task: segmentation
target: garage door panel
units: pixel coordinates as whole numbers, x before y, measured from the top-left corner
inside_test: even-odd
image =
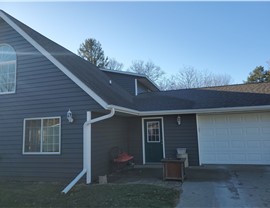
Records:
[[[243,128],[237,127],[239,128],[230,128],[229,131],[231,136],[239,136],[243,135]]]
[[[270,135],[270,126],[266,126],[268,127],[262,127],[262,134],[264,134],[268,136]]]
[[[265,112],[263,113],[230,114],[208,115],[198,116],[198,132],[200,155],[200,162],[203,164],[270,164],[270,112]]]
[[[254,122],[258,122],[259,120],[260,115],[252,114],[245,114],[242,116],[245,123],[248,123],[246,122],[250,123]]]
[[[242,116],[234,115],[228,115],[230,116],[226,116],[228,117],[228,121],[231,123],[233,123],[238,124],[242,122]]]
[[[201,134],[205,136],[206,138],[213,137],[215,136],[214,129],[210,129],[206,128],[201,130]]]
[[[242,151],[245,147],[245,145],[242,141],[238,140],[234,140],[236,141],[231,141],[231,146],[232,150],[238,151],[238,150],[242,149]]]
[[[247,126],[246,129],[246,134],[249,135],[258,135],[260,132],[260,128],[250,127]]]
[[[217,161],[221,161],[225,162],[229,160],[230,160],[230,155],[222,153],[218,154],[217,154],[215,163]]]
[[[262,160],[262,156],[263,155],[259,154],[253,153],[255,154],[249,153],[251,154],[247,154],[247,160],[254,162],[259,162]]]
[[[261,122],[265,122],[270,123],[270,118],[268,114],[261,114],[260,116],[260,120]]]
[[[248,151],[249,152],[256,151],[256,152],[260,150],[261,148],[261,142],[255,140],[253,141],[247,141],[246,143],[246,147]]]
[[[229,148],[230,146],[229,141],[216,141],[215,144],[215,149],[216,147],[217,151],[221,151],[225,149],[223,148]]]
[[[216,128],[215,131],[215,135],[220,136],[227,136],[229,131],[228,130],[227,128]]]
[[[266,151],[270,152],[270,141],[262,141],[262,150],[266,150]]]
[[[264,154],[263,155],[263,160],[265,163],[266,164],[270,164],[270,153],[266,153]]]
[[[215,145],[213,141],[204,141],[201,146],[201,150],[205,152],[210,151],[210,152],[214,150],[212,149],[215,149]]]
[[[236,162],[237,163],[244,163],[246,160],[246,154],[244,153],[232,153],[231,156],[231,160],[226,162],[228,162],[228,163],[232,160]]]

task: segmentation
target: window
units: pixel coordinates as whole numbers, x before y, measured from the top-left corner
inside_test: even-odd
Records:
[[[33,154],[55,154],[60,153],[60,131],[61,133],[60,117],[57,117],[53,118],[49,118],[25,119],[24,122],[24,140],[23,153],[28,154],[26,153]]]
[[[158,121],[151,121],[147,122],[147,142],[160,142],[160,122]]]
[[[16,54],[14,50],[11,46],[5,44],[1,44],[3,45],[0,45],[0,94],[14,93],[15,92],[16,84]]]

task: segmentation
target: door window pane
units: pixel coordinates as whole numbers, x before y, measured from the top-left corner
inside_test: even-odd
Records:
[[[147,124],[147,142],[160,142],[160,122],[158,121],[148,121]]]

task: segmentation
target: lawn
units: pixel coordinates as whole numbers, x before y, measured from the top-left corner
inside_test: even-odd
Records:
[[[178,190],[152,185],[132,184],[128,185],[124,184],[110,184],[100,185],[96,184],[87,186],[82,184],[76,185],[67,195],[60,193],[64,186],[62,184],[44,183],[16,182],[0,182],[0,207],[175,207],[179,197],[179,192]]]

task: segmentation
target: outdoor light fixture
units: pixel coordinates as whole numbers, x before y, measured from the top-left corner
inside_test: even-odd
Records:
[[[69,111],[67,113],[67,120],[71,123],[73,123],[74,120],[72,116],[72,113],[69,108]]]
[[[181,118],[179,114],[177,117],[177,124],[180,125],[181,125]]]

